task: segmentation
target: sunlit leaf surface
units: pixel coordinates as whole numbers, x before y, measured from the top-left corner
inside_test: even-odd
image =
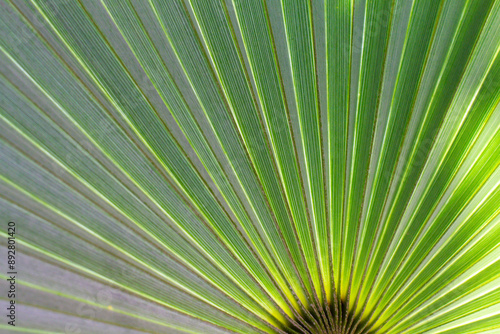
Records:
[[[34,333],[498,333],[500,327],[500,0],[0,0],[0,210],[2,219],[0,277],[7,282],[8,221],[16,222],[17,318],[14,328],[3,315],[0,332]],[[2,312],[9,303],[7,284],[2,284]]]

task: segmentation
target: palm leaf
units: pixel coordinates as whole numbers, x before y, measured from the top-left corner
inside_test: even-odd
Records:
[[[0,0],[1,125],[0,206],[5,227],[0,233],[3,249],[8,249],[8,222],[16,223],[16,327],[5,317],[0,327],[4,332],[47,333],[493,333],[500,330],[500,45],[500,0],[332,0],[316,1],[284,0]],[[4,256],[0,275],[5,283],[10,271]],[[0,298],[8,306],[8,285]]]

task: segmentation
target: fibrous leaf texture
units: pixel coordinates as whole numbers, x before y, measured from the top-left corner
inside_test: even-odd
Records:
[[[500,0],[0,0],[0,176],[1,246],[8,249],[8,222],[16,223],[16,326],[9,325],[5,316],[0,325],[1,332],[44,333],[432,333],[495,333],[500,332]],[[0,276],[4,283],[9,277],[6,257],[2,255]],[[2,289],[2,305],[8,305],[7,291]]]

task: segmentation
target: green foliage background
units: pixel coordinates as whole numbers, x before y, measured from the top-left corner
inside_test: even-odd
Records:
[[[499,0],[0,0],[0,207],[2,220],[17,222],[18,286],[18,323],[15,328],[2,321],[0,328],[7,332],[42,333],[494,333],[500,331],[500,17]],[[7,244],[6,228],[1,231],[3,247]]]

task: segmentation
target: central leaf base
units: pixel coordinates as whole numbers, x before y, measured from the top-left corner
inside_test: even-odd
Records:
[[[371,326],[359,315],[357,316],[347,309],[346,303],[338,300],[336,306],[334,303],[320,306],[316,305],[310,306],[299,314],[290,322],[288,326],[282,329],[285,333],[294,334],[302,333],[303,334],[358,334],[365,333],[367,334],[372,332]]]

